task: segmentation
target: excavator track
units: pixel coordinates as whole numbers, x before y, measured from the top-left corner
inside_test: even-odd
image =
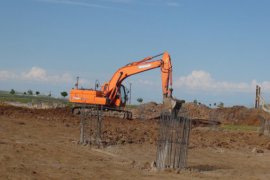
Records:
[[[97,109],[101,111],[102,111],[104,116],[113,117],[122,117],[123,119],[132,120],[132,112],[118,108],[106,107],[106,106],[88,105],[75,105],[72,109],[72,114],[77,115],[79,115],[81,113],[81,109],[87,109],[91,110],[93,109]]]

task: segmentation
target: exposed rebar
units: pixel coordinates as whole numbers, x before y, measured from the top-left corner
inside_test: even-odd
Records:
[[[181,169],[186,167],[187,163],[188,148],[190,131],[191,127],[191,122],[188,118],[184,117],[180,117],[175,113],[164,112],[161,114],[160,123],[159,134],[157,142],[157,150],[156,165],[159,170],[168,168],[177,169]]]
[[[101,108],[97,107],[90,108],[82,107],[80,111],[81,115],[80,124],[80,143],[82,144],[86,144],[98,146],[98,147],[102,145],[102,124],[103,120],[102,107]]]

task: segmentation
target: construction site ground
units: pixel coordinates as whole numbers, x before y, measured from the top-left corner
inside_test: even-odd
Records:
[[[104,117],[103,135],[105,147],[100,149],[82,145],[78,143],[80,132],[79,117],[71,114],[69,109],[50,109],[46,110],[30,109],[8,106],[0,106],[0,179],[232,179],[270,179],[270,137],[263,135],[259,136],[256,131],[230,131],[214,127],[194,127],[191,132],[188,160],[188,167],[184,170],[179,171],[173,170],[166,170],[158,173],[151,165],[156,157],[156,142],[158,130],[158,120],[154,119],[150,120],[134,120],[130,121],[117,118]]]

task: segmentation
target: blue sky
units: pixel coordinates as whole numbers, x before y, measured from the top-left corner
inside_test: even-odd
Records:
[[[254,102],[255,84],[261,84],[265,99],[270,101],[270,50],[270,22],[270,1],[264,0],[257,1],[253,0],[0,0],[0,89],[5,90],[13,89],[25,92],[27,89],[38,90],[44,93],[51,91],[57,97],[60,91],[72,89],[76,76],[80,76],[82,85],[86,87],[92,87],[97,78],[101,82],[108,81],[116,70],[129,62],[136,61],[148,56],[157,54],[166,50],[171,54],[173,66],[174,94],[177,98],[192,101],[196,99],[206,104],[223,101],[226,105],[241,105],[252,106]],[[159,69],[128,78],[125,83],[133,83],[133,100],[141,97],[147,101],[161,101],[162,95]]]

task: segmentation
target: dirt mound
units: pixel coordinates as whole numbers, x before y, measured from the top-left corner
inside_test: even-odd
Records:
[[[130,109],[131,113],[132,112],[134,120],[135,119],[143,119],[147,120],[152,119],[158,119],[162,110],[162,105],[154,102],[150,102],[138,106],[138,107]]]
[[[222,108],[210,108],[202,104],[198,105],[193,103],[185,103],[179,113],[180,116],[185,116],[191,119],[200,119],[220,122],[223,124],[247,125],[258,125],[262,119],[270,119],[270,115],[262,110],[252,108],[250,109],[243,106],[237,106]],[[147,120],[150,119],[158,119],[162,110],[162,105],[152,102],[150,103],[143,104],[132,110],[134,118],[142,118]]]
[[[210,119],[209,117],[211,113],[212,109],[211,109],[208,107],[202,104],[198,105],[197,105],[193,103],[186,103],[184,104],[183,105],[181,112],[180,110],[180,115],[186,116],[192,119],[208,119],[206,120]]]
[[[192,103],[185,103],[180,111],[179,115],[188,117],[191,119],[200,119],[210,121],[215,121],[219,122],[223,124],[248,125],[259,125],[261,120],[270,120],[270,114],[263,111],[263,110],[251,108],[251,109],[247,108],[243,106],[237,106],[221,108],[210,108],[204,105],[199,105]],[[51,120],[59,120],[67,122],[79,122],[79,116],[75,116],[71,113],[71,109],[68,107],[63,108],[43,109],[32,109],[20,107],[16,107],[8,105],[0,105],[0,115],[4,115],[12,117],[29,117],[34,116],[40,119]],[[154,102],[144,104],[140,105],[135,108],[129,109],[133,114],[133,118],[136,119],[150,120],[153,119],[159,119],[160,115],[162,111],[162,105]]]
[[[7,105],[3,105],[5,106],[0,106],[0,115],[1,115],[13,118],[30,118],[34,117],[38,119],[45,120],[57,121],[68,122],[79,122],[79,118],[78,116],[74,116],[71,112],[71,109],[67,107],[65,108],[42,109],[33,109],[22,107],[18,107]]]
[[[213,147],[215,148],[236,149],[246,149],[251,150],[256,147],[258,148],[267,149],[269,145],[270,141],[269,137],[265,136],[259,136],[257,132],[248,132],[226,131],[215,131],[208,128],[197,128],[192,130],[190,142],[190,147],[201,148]]]

